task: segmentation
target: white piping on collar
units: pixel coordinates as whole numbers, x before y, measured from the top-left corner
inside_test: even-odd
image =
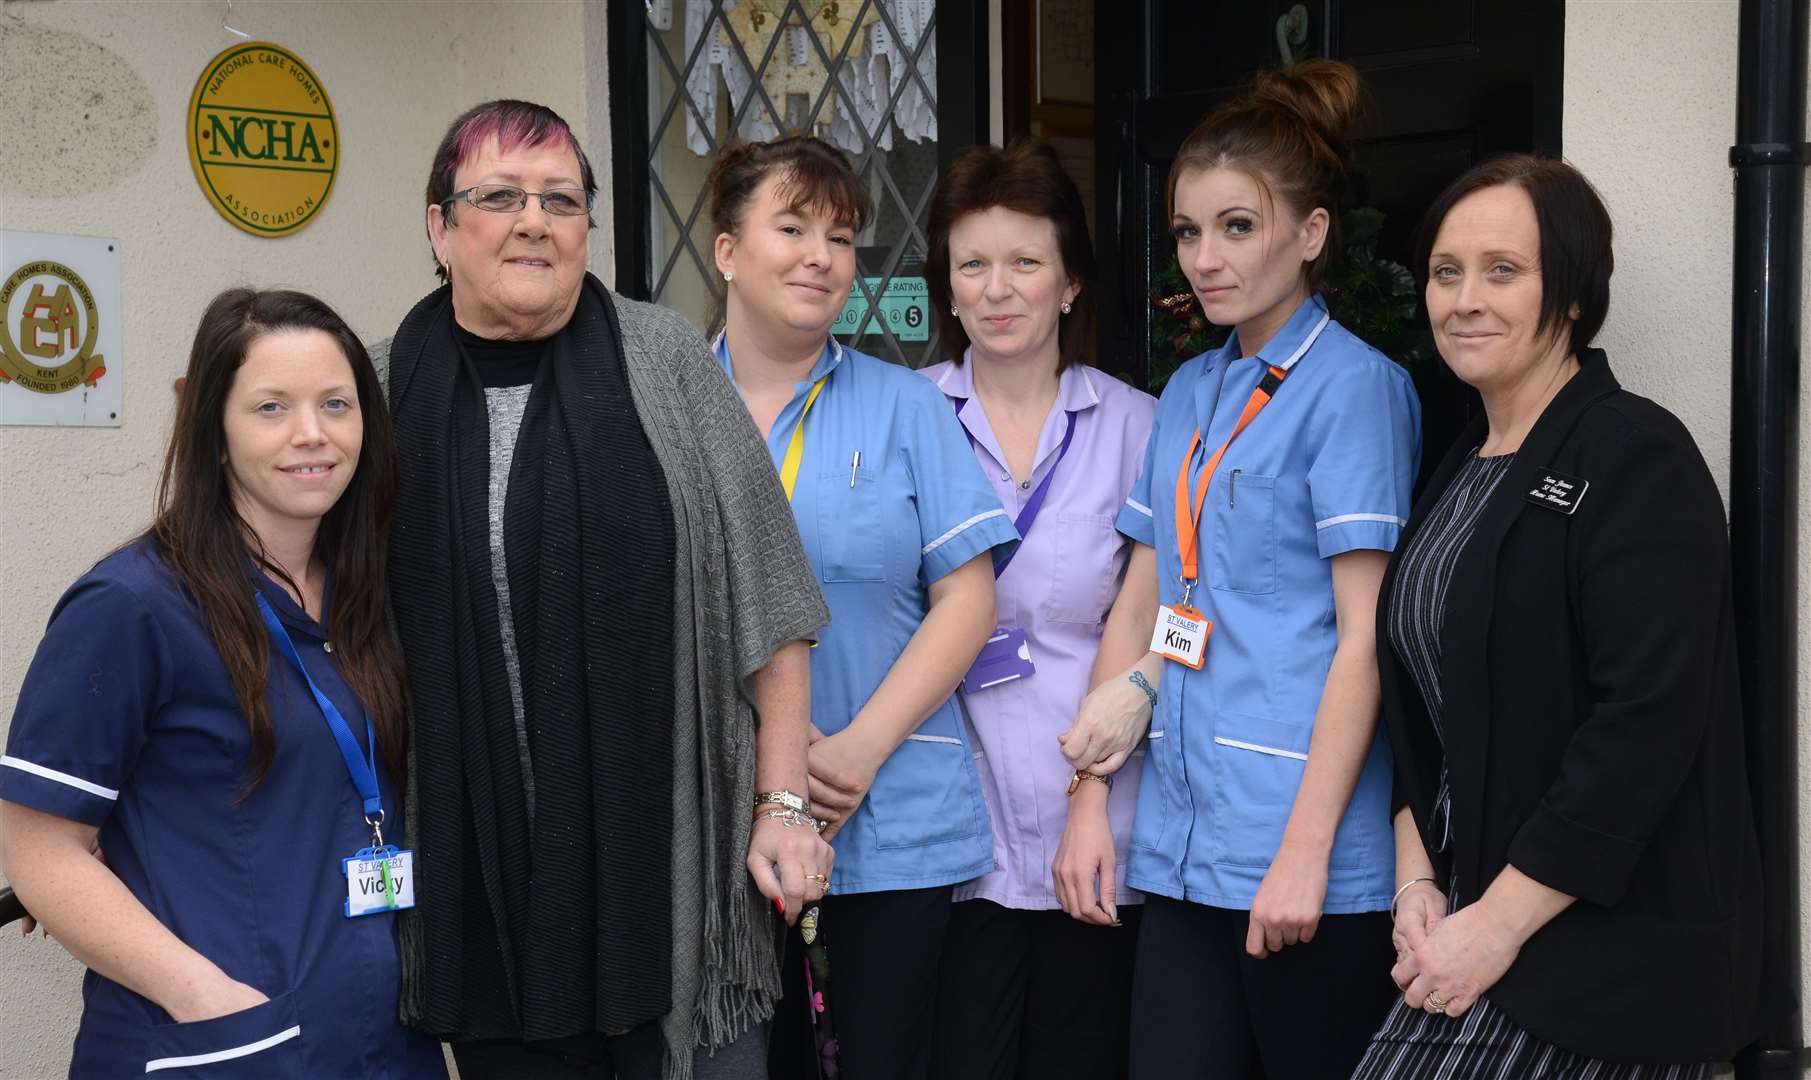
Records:
[[[1330,322],[1330,312],[1323,311],[1320,320],[1308,334],[1299,347],[1284,361],[1276,366],[1285,372],[1290,371],[1293,367],[1313,345],[1321,333]]]
[[[1095,386],[1087,367],[1083,366],[1080,370],[1080,374],[1089,393],[1091,401],[1090,405],[1099,405],[1101,400]]]

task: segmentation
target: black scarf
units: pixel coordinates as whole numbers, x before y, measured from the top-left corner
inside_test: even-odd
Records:
[[[675,528],[665,480],[631,399],[614,302],[602,284],[588,274],[571,321],[545,345],[518,436],[505,503],[503,539],[530,764],[524,767],[514,716],[490,557],[488,416],[479,375],[456,338],[450,286],[427,296],[405,318],[391,345],[390,399],[401,459],[401,497],[389,555],[393,609],[409,670],[416,797],[418,904],[402,928],[412,938],[402,1014],[413,1027],[444,1038],[555,1039],[594,1032],[619,1033],[660,1017],[670,1008],[672,953],[670,907],[671,666]]]

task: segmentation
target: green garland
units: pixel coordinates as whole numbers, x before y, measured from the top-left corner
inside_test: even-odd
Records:
[[[1323,289],[1332,311],[1344,327],[1416,375],[1430,367],[1434,353],[1427,325],[1417,317],[1417,296],[1413,277],[1403,265],[1377,256],[1376,248],[1385,215],[1372,207],[1347,211],[1342,222],[1345,232],[1344,257],[1332,266]],[[1152,295],[1150,391],[1158,394],[1181,363],[1224,343],[1230,330],[1208,324],[1174,253],[1158,275]]]

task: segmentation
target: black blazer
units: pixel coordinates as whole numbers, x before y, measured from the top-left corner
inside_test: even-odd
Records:
[[[1585,350],[1581,368],[1541,415],[1482,513],[1447,591],[1441,669],[1452,799],[1451,863],[1436,859],[1442,877],[1457,868],[1461,904],[1473,902],[1507,865],[1579,900],[1531,938],[1488,998],[1533,1035],[1570,1051],[1615,1061],[1669,1063],[1724,1059],[1756,1035],[1762,922],[1759,850],[1749,801],[1737,675],[1728,544],[1722,503],[1706,464],[1681,421],[1656,404],[1621,389],[1600,350]],[[1388,605],[1401,553],[1486,428],[1481,417],[1455,444],[1424,490],[1385,576],[1378,616],[1383,713],[1396,761],[1396,804],[1410,806],[1425,839],[1443,755],[1421,695],[1387,638]]]

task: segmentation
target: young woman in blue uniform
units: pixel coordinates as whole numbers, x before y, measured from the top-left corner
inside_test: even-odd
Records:
[[[1122,532],[1155,550],[1155,581],[1142,584],[1158,600],[1157,626],[1109,616],[1108,643],[1160,685],[1136,816],[1126,883],[1148,895],[1133,979],[1132,1077],[1268,1076],[1307,1080],[1348,1076],[1396,991],[1377,971],[1391,959],[1389,908],[1393,893],[1389,749],[1379,737],[1374,611],[1383,568],[1408,514],[1419,445],[1419,408],[1407,373],[1333,321],[1316,289],[1339,240],[1336,215],[1345,180],[1345,129],[1358,101],[1358,75],[1347,65],[1317,60],[1261,77],[1248,95],[1209,116],[1182,146],[1170,177],[1170,214],[1180,262],[1210,322],[1234,328],[1225,346],[1187,362],[1162,393],[1143,472],[1117,519]],[[1107,768],[1130,741],[1105,737],[1107,716],[1137,714],[1138,691],[1116,678],[1095,694],[1134,702],[1132,709],[1088,704],[1064,747],[1083,767]],[[1133,558],[1130,570],[1149,576],[1151,560]]]
[[[710,177],[716,263],[727,285],[726,321],[716,352],[763,434],[790,498],[808,558],[819,577],[833,617],[811,658],[810,804],[837,852],[832,899],[822,906],[835,966],[833,1005],[843,1071],[862,1080],[927,1076],[936,975],[953,885],[994,869],[992,840],[961,706],[951,695],[996,625],[991,551],[1018,539],[1013,525],[984,479],[949,404],[933,385],[908,370],[842,346],[828,334],[854,283],[856,235],[867,215],[867,199],[843,155],[814,138],[727,148]]]
[[[327,306],[301,293],[225,292],[208,307],[194,342],[151,530],[97,564],[62,596],[26,677],[0,764],[0,867],[39,922],[89,968],[70,1076],[443,1078],[439,1045],[397,1024],[399,968],[393,911],[413,902],[413,860],[384,846],[383,835],[398,836],[404,739],[402,670],[384,618],[384,533],[396,491],[393,445],[376,375],[356,336]]]

